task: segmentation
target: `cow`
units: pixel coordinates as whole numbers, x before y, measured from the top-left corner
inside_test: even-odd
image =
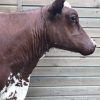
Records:
[[[52,4],[33,10],[19,12],[7,13],[0,13],[0,100],[24,100],[26,96],[28,89],[30,80],[30,76],[33,70],[36,66],[39,60],[43,55],[45,53],[51,48],[57,48],[65,50],[71,51],[82,54],[83,55],[88,55],[92,54],[95,50],[96,46],[95,42],[88,36],[79,23],[79,18],[77,13],[66,0],[55,0]]]

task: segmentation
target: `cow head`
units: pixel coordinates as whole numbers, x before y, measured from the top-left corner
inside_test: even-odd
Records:
[[[92,40],[93,39],[90,39],[86,32],[85,32],[79,23],[79,18],[77,12],[72,8],[71,7],[69,3],[67,1],[63,0],[55,0],[52,5],[51,5],[48,7],[46,21],[48,33],[51,47],[54,47],[66,50],[82,53],[80,54],[84,55],[88,55],[93,53],[95,49],[96,45],[95,44]]]

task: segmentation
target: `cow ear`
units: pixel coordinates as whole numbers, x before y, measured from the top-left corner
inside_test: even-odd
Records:
[[[52,17],[56,15],[56,14],[60,14],[62,11],[62,9],[64,5],[65,0],[55,0],[49,8],[48,10],[50,14],[51,17],[52,15]]]

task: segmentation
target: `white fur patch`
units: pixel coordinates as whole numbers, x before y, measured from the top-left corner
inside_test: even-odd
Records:
[[[92,44],[96,46],[96,42],[91,38],[91,42],[94,43]]]
[[[64,4],[65,7],[72,8],[70,4],[68,3],[70,2],[65,1]]]
[[[0,100],[24,100],[27,94],[29,85],[29,82],[26,82],[26,81],[22,79],[22,80],[19,79],[14,76],[11,78],[11,75],[13,74],[11,74],[8,79],[8,80],[11,79],[11,82],[13,81],[12,80],[12,78],[14,82],[13,83],[10,83],[9,82],[8,88],[6,85],[4,88],[1,92],[0,95]],[[16,75],[20,77],[20,74]],[[30,76],[29,79],[30,81]]]

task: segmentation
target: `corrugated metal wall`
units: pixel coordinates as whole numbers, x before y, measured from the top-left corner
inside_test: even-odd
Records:
[[[77,54],[70,52],[62,50],[54,49],[50,50],[50,52],[46,54],[46,57],[40,60],[39,64],[38,62],[38,67],[36,67],[32,74],[30,87],[29,90],[26,100],[100,100],[100,0],[68,0],[74,8],[78,11],[80,18],[80,20],[81,24],[90,36],[96,41],[97,45],[97,47],[95,52],[93,55],[86,57],[84,57],[79,54]],[[24,9],[25,10],[34,8],[39,7],[42,5],[44,5],[48,4],[54,0],[51,0],[5,0],[0,0],[0,10],[3,11],[11,11],[20,10]]]

